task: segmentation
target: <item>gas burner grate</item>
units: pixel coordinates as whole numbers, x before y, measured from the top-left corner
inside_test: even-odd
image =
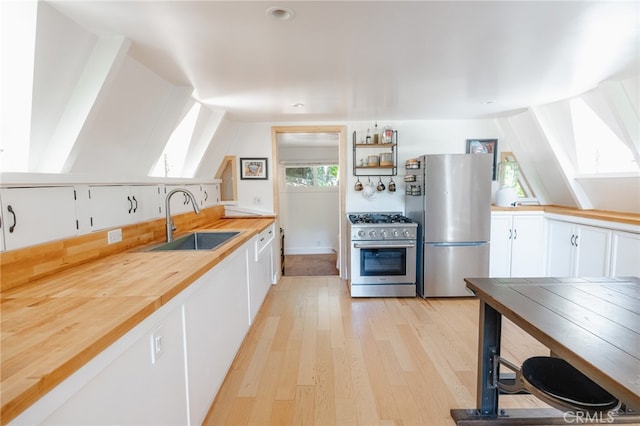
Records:
[[[380,224],[403,223],[413,223],[412,220],[400,214],[371,213],[364,213],[362,214],[351,214],[348,216],[349,220],[352,224]]]

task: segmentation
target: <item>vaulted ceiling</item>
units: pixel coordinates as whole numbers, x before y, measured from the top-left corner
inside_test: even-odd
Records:
[[[175,85],[194,87],[196,98],[213,108],[226,111],[230,119],[246,121],[295,121],[395,119],[437,119],[486,117],[574,96],[608,79],[625,78],[640,73],[640,4],[636,1],[493,1],[302,1],[288,2],[252,1],[61,1],[50,2],[55,8],[100,37],[121,36],[132,42],[129,54]],[[293,20],[277,20],[266,12],[275,6],[292,10]]]

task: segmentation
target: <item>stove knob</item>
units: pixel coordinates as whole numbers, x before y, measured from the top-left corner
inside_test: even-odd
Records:
[[[399,232],[397,230],[393,230],[393,236],[397,238],[399,236]]]
[[[405,237],[409,237],[411,236],[411,232],[407,229],[405,229],[404,231],[403,229],[403,234]]]
[[[381,233],[380,232],[382,238],[386,238],[387,236],[387,232],[386,230],[382,230]]]
[[[364,230],[359,230],[357,233],[358,237],[364,237],[366,233],[365,232]]]
[[[376,236],[376,232],[375,230],[371,230],[369,233],[369,236],[373,238],[374,237]]]

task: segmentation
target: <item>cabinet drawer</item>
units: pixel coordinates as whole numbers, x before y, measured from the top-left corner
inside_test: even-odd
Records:
[[[263,249],[269,245],[274,238],[275,234],[275,225],[273,224],[268,227],[259,233],[256,242],[256,255],[263,251]]]

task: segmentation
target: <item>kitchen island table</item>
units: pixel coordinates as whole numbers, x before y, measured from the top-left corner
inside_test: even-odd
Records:
[[[622,278],[573,278],[465,278],[466,286],[480,298],[477,398],[477,407],[473,409],[455,409],[450,412],[457,425],[484,424],[562,424],[584,422],[587,418],[607,423],[640,423],[640,319],[640,279],[636,277]],[[501,410],[498,405],[500,391],[495,383],[499,373],[499,366],[501,321],[504,316],[549,348],[552,354],[563,359],[621,401],[626,409],[613,414],[603,413],[594,414],[546,409]]]

